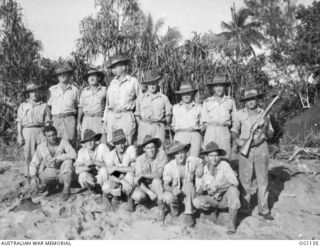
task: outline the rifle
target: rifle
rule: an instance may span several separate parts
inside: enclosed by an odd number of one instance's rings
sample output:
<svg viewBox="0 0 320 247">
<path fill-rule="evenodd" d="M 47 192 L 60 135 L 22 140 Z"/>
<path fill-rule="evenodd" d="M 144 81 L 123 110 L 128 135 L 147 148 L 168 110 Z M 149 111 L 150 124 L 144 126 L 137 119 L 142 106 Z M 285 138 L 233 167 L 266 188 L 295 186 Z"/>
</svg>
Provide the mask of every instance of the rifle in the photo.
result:
<svg viewBox="0 0 320 247">
<path fill-rule="evenodd" d="M 264 111 L 260 113 L 254 122 L 250 129 L 250 133 L 249 137 L 245 142 L 242 147 L 241 146 L 240 152 L 243 156 L 247 157 L 253 140 L 254 134 L 258 128 L 261 124 L 261 122 L 270 110 L 271 108 L 280 97 L 282 93 L 282 89 L 278 94 L 272 101 Z"/>
</svg>

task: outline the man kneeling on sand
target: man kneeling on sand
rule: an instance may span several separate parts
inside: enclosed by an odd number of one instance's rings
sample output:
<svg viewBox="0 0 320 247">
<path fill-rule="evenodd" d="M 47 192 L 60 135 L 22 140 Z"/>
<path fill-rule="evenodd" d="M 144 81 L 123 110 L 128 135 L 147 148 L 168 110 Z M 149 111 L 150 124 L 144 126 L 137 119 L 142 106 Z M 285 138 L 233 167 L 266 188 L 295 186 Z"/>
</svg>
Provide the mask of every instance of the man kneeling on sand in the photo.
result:
<svg viewBox="0 0 320 247">
<path fill-rule="evenodd" d="M 84 132 L 84 136 L 80 143 L 82 144 L 82 148 L 78 152 L 78 156 L 76 162 L 74 163 L 76 174 L 78 174 L 78 181 L 82 188 L 86 188 L 91 190 L 95 192 L 100 192 L 100 187 L 97 182 L 97 177 L 98 173 L 101 168 L 106 166 L 107 160 L 107 155 L 109 152 L 109 148 L 104 144 L 99 141 L 102 134 L 93 132 L 93 130 L 87 129 Z"/>
<path fill-rule="evenodd" d="M 48 195 L 52 194 L 59 183 L 64 185 L 62 196 L 62 200 L 67 201 L 70 195 L 70 188 L 74 175 L 73 161 L 76 157 L 76 153 L 71 145 L 68 140 L 57 138 L 57 130 L 52 126 L 45 126 L 43 130 L 45 136 L 45 140 L 40 144 L 38 146 L 30 164 L 30 169 L 31 183 L 32 187 L 39 188 L 40 185 L 44 185 L 41 187 L 47 189 Z"/>
<path fill-rule="evenodd" d="M 132 198 L 130 196 L 133 190 L 134 167 L 136 159 L 136 150 L 135 146 L 127 144 L 126 137 L 122 129 L 116 129 L 112 134 L 111 144 L 115 147 L 107 156 L 106 167 L 101 168 L 98 175 L 98 183 L 101 185 L 103 194 L 104 194 L 104 199 L 109 201 L 109 197 L 112 197 L 113 206 L 116 206 L 119 197 L 124 194 L 127 198 L 127 211 L 134 211 L 134 207 Z"/>
<path fill-rule="evenodd" d="M 195 182 L 196 176 L 201 177 L 203 173 L 203 168 L 202 161 L 199 157 L 188 156 L 187 154 L 190 148 L 191 144 L 184 144 L 178 141 L 174 141 L 167 150 L 167 156 L 175 158 L 167 164 L 164 169 L 163 177 L 164 189 L 164 201 L 170 208 L 172 216 L 177 217 L 179 214 L 179 210 L 182 203 L 183 202 L 185 208 L 186 222 L 186 226 L 192 227 L 196 224 L 193 216 L 194 211 L 193 207 L 192 202 L 196 195 L 196 191 Z"/>
<path fill-rule="evenodd" d="M 136 187 L 132 195 L 133 200 L 138 203 L 140 203 L 148 198 L 152 201 L 157 201 L 159 208 L 159 220 L 163 221 L 165 217 L 165 209 L 163 201 L 163 193 L 162 178 L 164 165 L 167 163 L 167 155 L 161 147 L 162 143 L 159 138 L 152 138 L 151 136 L 147 135 L 140 146 L 143 149 L 144 153 L 137 158 L 136 162 L 134 183 Z"/>
<path fill-rule="evenodd" d="M 239 183 L 234 172 L 227 161 L 220 158 L 226 154 L 225 150 L 219 148 L 217 144 L 213 142 L 211 142 L 206 145 L 206 149 L 199 154 L 206 156 L 205 157 L 207 164 L 204 168 L 204 172 L 202 177 L 196 181 L 197 187 L 197 195 L 193 202 L 194 207 L 206 211 L 211 209 L 215 210 L 218 208 L 229 208 L 229 218 L 227 234 L 234 234 L 236 231 L 236 224 L 237 210 L 240 208 L 239 191 L 237 187 Z"/>
</svg>

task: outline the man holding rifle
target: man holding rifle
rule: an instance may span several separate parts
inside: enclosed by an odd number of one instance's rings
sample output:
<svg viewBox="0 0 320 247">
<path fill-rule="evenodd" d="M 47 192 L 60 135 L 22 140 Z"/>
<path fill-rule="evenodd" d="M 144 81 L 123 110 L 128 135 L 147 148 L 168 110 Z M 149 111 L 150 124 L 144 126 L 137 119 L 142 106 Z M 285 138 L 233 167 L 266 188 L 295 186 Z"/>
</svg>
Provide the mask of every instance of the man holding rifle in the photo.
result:
<svg viewBox="0 0 320 247">
<path fill-rule="evenodd" d="M 244 198 L 243 207 L 249 211 L 251 195 L 254 188 L 253 173 L 254 173 L 257 180 L 258 194 L 258 203 L 259 215 L 268 220 L 273 220 L 268 207 L 268 173 L 269 155 L 267 139 L 273 136 L 274 131 L 270 122 L 269 116 L 266 113 L 270 108 L 276 99 L 272 102 L 266 111 L 258 107 L 257 100 L 263 96 L 263 93 L 259 93 L 256 89 L 249 89 L 244 92 L 244 97 L 240 100 L 245 102 L 245 107 L 237 112 L 233 126 L 231 130 L 235 142 L 238 147 L 242 147 L 239 156 L 239 178 L 244 191 Z M 243 148 L 249 143 L 247 151 L 243 151 Z"/>
</svg>

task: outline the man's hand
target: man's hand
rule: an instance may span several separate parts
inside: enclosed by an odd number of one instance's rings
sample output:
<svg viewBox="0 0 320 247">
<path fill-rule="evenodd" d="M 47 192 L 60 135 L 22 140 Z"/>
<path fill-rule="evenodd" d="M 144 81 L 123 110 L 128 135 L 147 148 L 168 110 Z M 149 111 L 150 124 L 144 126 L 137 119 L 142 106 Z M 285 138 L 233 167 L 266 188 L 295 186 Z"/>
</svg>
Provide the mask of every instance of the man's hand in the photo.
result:
<svg viewBox="0 0 320 247">
<path fill-rule="evenodd" d="M 51 168 L 55 167 L 56 161 L 57 163 L 57 158 L 55 157 L 53 158 L 48 162 L 47 167 Z"/>
<path fill-rule="evenodd" d="M 38 189 L 38 188 L 40 184 L 40 179 L 36 176 L 35 175 L 31 177 L 30 185 L 32 189 Z"/>
<path fill-rule="evenodd" d="M 246 140 L 242 138 L 238 138 L 238 140 L 237 138 L 235 142 L 238 147 L 242 147 L 246 141 Z"/>
<path fill-rule="evenodd" d="M 181 192 L 181 191 L 178 187 L 174 187 L 172 193 L 173 191 L 173 194 L 174 196 L 178 196 Z"/>
<path fill-rule="evenodd" d="M 18 135 L 17 140 L 19 146 L 23 146 L 25 144 L 25 140 L 23 136 L 22 135 Z"/>
<path fill-rule="evenodd" d="M 133 186 L 128 182 L 122 179 L 121 181 L 120 179 L 120 182 L 122 186 L 124 191 L 131 192 L 133 190 Z"/>
<path fill-rule="evenodd" d="M 208 185 L 208 195 L 212 196 L 213 195 L 218 191 L 217 187 L 215 186 Z"/>
<path fill-rule="evenodd" d="M 253 140 L 252 144 L 251 145 L 252 147 L 256 147 L 262 144 L 266 139 L 264 136 L 262 136 L 258 138 Z"/>
</svg>

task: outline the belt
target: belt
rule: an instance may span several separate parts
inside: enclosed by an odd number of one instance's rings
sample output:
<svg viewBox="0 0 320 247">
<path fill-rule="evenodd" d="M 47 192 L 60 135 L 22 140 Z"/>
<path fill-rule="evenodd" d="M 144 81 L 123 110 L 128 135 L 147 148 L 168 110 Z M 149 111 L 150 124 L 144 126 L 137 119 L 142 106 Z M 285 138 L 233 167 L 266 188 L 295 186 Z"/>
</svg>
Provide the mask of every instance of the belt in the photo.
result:
<svg viewBox="0 0 320 247">
<path fill-rule="evenodd" d="M 145 119 L 141 119 L 142 122 L 150 123 L 155 124 L 163 123 L 164 124 L 165 123 L 164 120 L 157 120 Z"/>
<path fill-rule="evenodd" d="M 85 113 L 84 116 L 91 117 L 103 117 L 103 113 L 101 112 L 99 113 Z"/>
<path fill-rule="evenodd" d="M 188 128 L 190 129 L 179 129 L 175 131 L 177 132 L 198 132 L 201 130 L 197 129 L 192 129 Z"/>
<path fill-rule="evenodd" d="M 111 108 L 109 108 L 107 109 L 115 113 L 122 113 L 129 112 L 133 112 L 133 110 L 118 110 Z"/>
<path fill-rule="evenodd" d="M 70 116 L 74 116 L 77 114 L 73 113 L 63 113 L 59 114 L 52 115 L 55 117 L 61 118 L 65 118 Z"/>
<path fill-rule="evenodd" d="M 32 125 L 28 126 L 23 126 L 23 128 L 41 128 L 45 126 L 43 125 Z"/>
<path fill-rule="evenodd" d="M 213 122 L 208 122 L 207 125 L 217 126 L 224 127 L 229 127 L 230 125 L 231 124 L 217 122 L 215 121 L 211 121 Z"/>
</svg>

